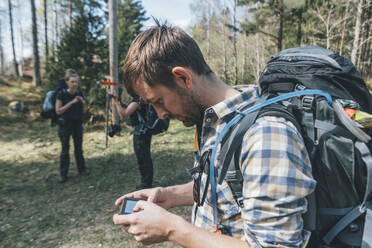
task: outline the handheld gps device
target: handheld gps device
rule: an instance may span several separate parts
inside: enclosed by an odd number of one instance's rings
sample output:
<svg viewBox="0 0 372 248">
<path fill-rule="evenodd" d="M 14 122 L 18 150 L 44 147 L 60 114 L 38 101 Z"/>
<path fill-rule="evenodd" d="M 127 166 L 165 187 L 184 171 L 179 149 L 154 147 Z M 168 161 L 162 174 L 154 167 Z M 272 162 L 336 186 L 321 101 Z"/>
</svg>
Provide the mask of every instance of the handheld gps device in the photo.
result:
<svg viewBox="0 0 372 248">
<path fill-rule="evenodd" d="M 144 199 L 138 198 L 124 198 L 121 209 L 120 214 L 120 215 L 131 214 L 133 212 L 133 208 L 134 208 L 137 202 L 137 201 L 141 200 L 145 200 Z"/>
</svg>

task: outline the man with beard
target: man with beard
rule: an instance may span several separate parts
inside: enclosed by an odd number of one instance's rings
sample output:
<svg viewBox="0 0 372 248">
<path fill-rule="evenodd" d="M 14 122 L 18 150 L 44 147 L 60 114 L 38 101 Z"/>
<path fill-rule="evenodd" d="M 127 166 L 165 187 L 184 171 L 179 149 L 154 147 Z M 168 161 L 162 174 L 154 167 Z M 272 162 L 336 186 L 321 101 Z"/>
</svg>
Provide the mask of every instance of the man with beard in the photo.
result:
<svg viewBox="0 0 372 248">
<path fill-rule="evenodd" d="M 217 187 L 218 227 L 213 224 L 213 213 L 211 187 L 205 187 L 208 183 L 208 160 L 201 159 L 195 162 L 195 167 L 204 168 L 203 173 L 192 181 L 183 185 L 147 189 L 127 194 L 117 199 L 115 205 L 120 206 L 125 198 L 133 197 L 145 200 L 138 201 L 132 214 L 124 215 L 113 215 L 114 224 L 122 226 L 123 231 L 133 235 L 136 240 L 146 245 L 166 241 L 170 241 L 186 247 L 305 247 L 311 234 L 303 228 L 302 214 L 306 212 L 307 206 L 306 196 L 313 192 L 315 184 L 311 174 L 311 165 L 301 136 L 291 123 L 282 118 L 268 116 L 260 117 L 244 135 L 239 160 L 240 170 L 243 176 L 242 207 L 235 201 L 230 188 L 225 181 Z M 139 34 L 131 45 L 125 60 L 123 77 L 127 91 L 132 95 L 152 104 L 161 118 L 174 118 L 180 120 L 187 128 L 196 124 L 199 140 L 199 157 L 203 158 L 215 145 L 217 135 L 238 110 L 257 100 L 258 92 L 255 86 L 232 87 L 224 83 L 214 74 L 206 63 L 196 42 L 182 30 L 157 23 L 157 25 Z M 169 207 L 193 205 L 192 225 L 181 217 L 167 211 Z M 221 166 L 216 158 L 215 167 Z"/>
</svg>

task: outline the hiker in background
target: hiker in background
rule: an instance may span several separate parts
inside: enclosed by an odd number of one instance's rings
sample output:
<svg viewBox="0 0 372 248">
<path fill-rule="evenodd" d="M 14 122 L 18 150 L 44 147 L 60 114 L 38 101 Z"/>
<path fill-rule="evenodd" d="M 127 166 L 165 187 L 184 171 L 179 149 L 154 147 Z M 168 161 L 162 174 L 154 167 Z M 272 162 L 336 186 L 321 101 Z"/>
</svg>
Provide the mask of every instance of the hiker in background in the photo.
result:
<svg viewBox="0 0 372 248">
<path fill-rule="evenodd" d="M 137 190 L 143 189 L 152 188 L 153 184 L 153 164 L 151 156 L 151 140 L 154 133 L 151 128 L 153 125 L 151 118 L 148 114 L 152 107 L 150 104 L 147 104 L 138 100 L 134 100 L 130 102 L 127 106 L 119 101 L 118 94 L 114 91 L 112 93 L 116 109 L 119 114 L 121 118 L 130 118 L 130 123 L 133 127 L 132 133 L 133 135 L 133 148 L 137 159 L 138 167 L 141 177 L 141 182 L 136 187 Z M 156 115 L 155 111 L 152 112 Z M 110 92 L 107 93 L 111 94 Z M 168 124 L 169 126 L 169 119 Z"/>
<path fill-rule="evenodd" d="M 67 88 L 58 91 L 56 97 L 55 110 L 57 115 L 61 117 L 58 121 L 59 128 L 58 133 L 61 143 L 62 148 L 60 158 L 60 182 L 62 183 L 66 182 L 70 163 L 69 152 L 70 136 L 72 136 L 74 143 L 74 153 L 79 175 L 85 176 L 89 174 L 88 170 L 86 169 L 82 146 L 83 140 L 83 133 L 82 118 L 86 108 L 85 98 L 78 88 L 79 75 L 72 69 L 67 69 L 65 75 L 65 81 Z"/>
<path fill-rule="evenodd" d="M 176 118 L 187 127 L 196 125 L 199 139 L 199 159 L 195 165 L 194 181 L 181 185 L 142 190 L 127 194 L 117 199 L 115 204 L 119 206 L 128 197 L 142 198 L 148 201 L 138 201 L 134 209 L 134 214 L 112 216 L 114 223 L 121 226 L 124 231 L 134 236 L 136 240 L 147 245 L 170 240 L 184 247 L 304 247 L 309 240 L 310 232 L 304 229 L 302 215 L 307 209 L 306 197 L 314 191 L 316 183 L 312 177 L 310 161 L 301 136 L 293 125 L 282 118 L 269 116 L 259 118 L 253 126 L 244 134 L 240 155 L 238 159 L 243 181 L 242 208 L 238 206 L 225 179 L 217 188 L 218 225 L 214 225 L 211 188 L 208 175 L 210 152 L 216 142 L 216 138 L 228 121 L 234 117 L 234 112 L 256 101 L 258 97 L 257 87 L 252 85 L 248 86 L 233 87 L 224 83 L 214 74 L 206 63 L 196 42 L 181 29 L 158 25 L 140 33 L 131 44 L 125 60 L 123 77 L 128 93 L 152 104 L 161 118 Z M 181 217 L 167 211 L 167 207 L 193 205 L 192 225 Z M 221 166 L 216 158 L 216 167 Z"/>
</svg>

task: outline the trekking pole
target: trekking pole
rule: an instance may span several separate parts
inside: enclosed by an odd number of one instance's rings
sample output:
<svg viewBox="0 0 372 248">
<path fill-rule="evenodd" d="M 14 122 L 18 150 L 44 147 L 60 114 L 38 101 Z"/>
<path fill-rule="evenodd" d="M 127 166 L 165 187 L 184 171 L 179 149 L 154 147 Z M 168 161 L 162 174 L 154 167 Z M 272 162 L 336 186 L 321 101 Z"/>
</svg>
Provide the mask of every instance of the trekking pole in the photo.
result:
<svg viewBox="0 0 372 248">
<path fill-rule="evenodd" d="M 109 108 L 109 98 L 110 98 L 108 93 L 107 92 L 106 90 L 106 101 L 105 106 L 106 104 L 105 109 L 105 148 L 109 147 L 108 146 L 108 122 L 109 114 L 108 116 Z"/>
<path fill-rule="evenodd" d="M 105 148 L 109 147 L 108 146 L 108 122 L 109 116 L 110 102 L 112 98 L 112 95 L 107 93 L 107 89 L 106 91 L 106 95 L 105 112 Z M 115 86 L 119 86 L 121 84 L 118 82 L 112 82 L 108 79 L 105 81 L 99 81 L 96 83 L 103 87 Z"/>
</svg>

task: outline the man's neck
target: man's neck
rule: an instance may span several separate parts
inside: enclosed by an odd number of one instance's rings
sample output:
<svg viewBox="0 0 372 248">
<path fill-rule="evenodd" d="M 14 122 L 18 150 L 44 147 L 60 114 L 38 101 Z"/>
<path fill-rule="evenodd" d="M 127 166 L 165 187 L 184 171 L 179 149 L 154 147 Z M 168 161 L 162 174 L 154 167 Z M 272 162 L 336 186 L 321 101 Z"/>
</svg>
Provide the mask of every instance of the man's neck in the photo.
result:
<svg viewBox="0 0 372 248">
<path fill-rule="evenodd" d="M 207 78 L 204 78 L 203 83 L 200 84 L 198 88 L 198 92 L 199 98 L 201 103 L 208 108 L 209 107 L 216 105 L 216 104 L 225 100 L 239 93 L 240 92 L 236 90 L 232 87 L 226 84 L 216 76 L 214 75 Z"/>
</svg>

